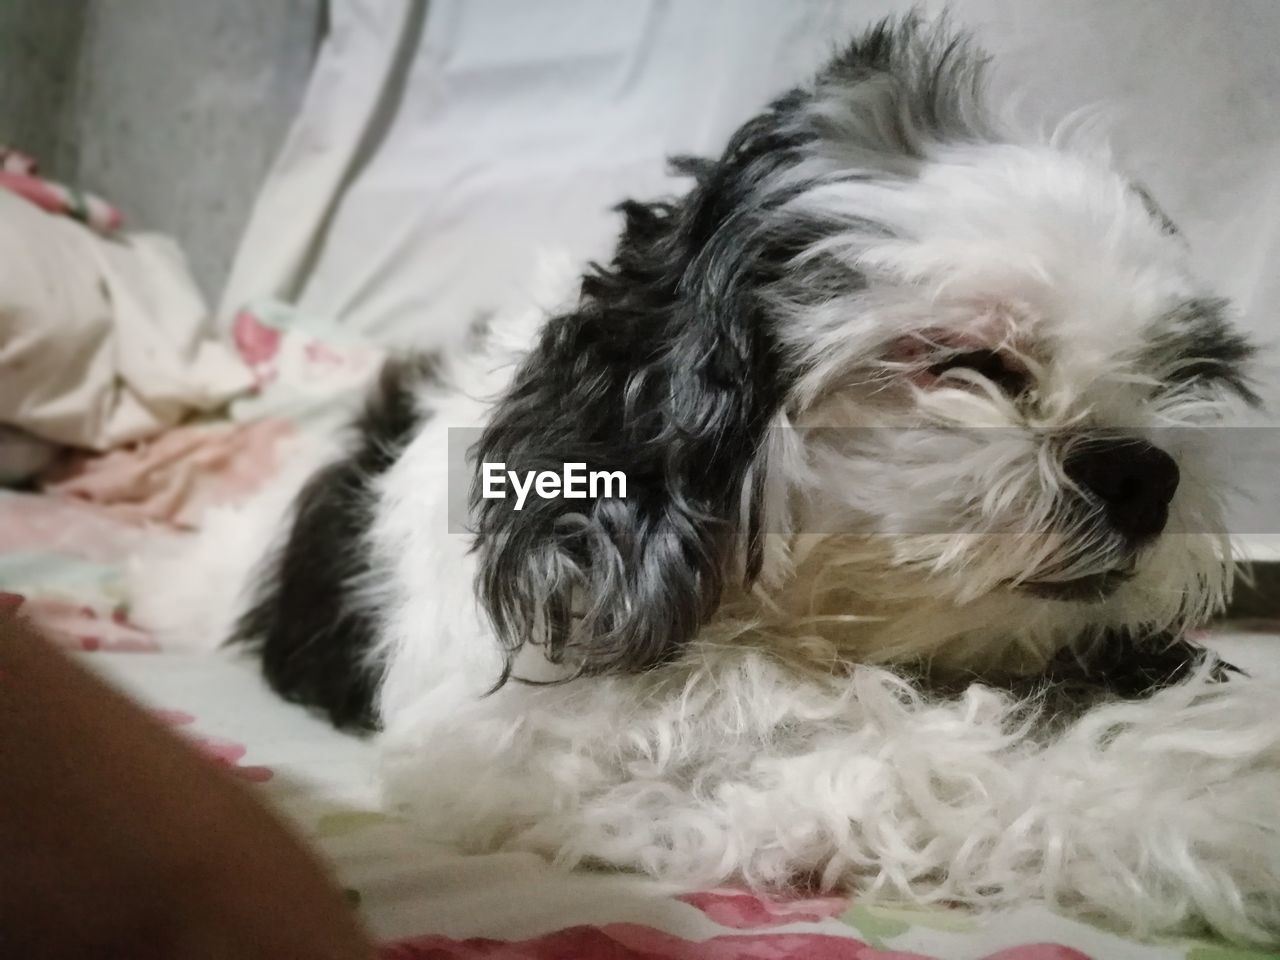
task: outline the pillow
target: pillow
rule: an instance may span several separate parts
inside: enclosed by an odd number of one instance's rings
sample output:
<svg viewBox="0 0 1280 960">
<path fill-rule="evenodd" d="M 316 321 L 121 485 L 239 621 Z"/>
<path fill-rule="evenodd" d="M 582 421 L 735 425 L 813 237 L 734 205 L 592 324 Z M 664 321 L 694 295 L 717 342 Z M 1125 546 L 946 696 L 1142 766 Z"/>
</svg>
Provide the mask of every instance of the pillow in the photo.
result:
<svg viewBox="0 0 1280 960">
<path fill-rule="evenodd" d="M 251 373 L 229 347 L 207 336 L 208 313 L 175 244 L 160 236 L 129 235 L 107 240 L 69 218 L 48 214 L 25 200 L 0 189 L 0 422 L 56 443 L 101 450 L 157 434 L 194 411 L 213 411 L 253 385 Z"/>
</svg>

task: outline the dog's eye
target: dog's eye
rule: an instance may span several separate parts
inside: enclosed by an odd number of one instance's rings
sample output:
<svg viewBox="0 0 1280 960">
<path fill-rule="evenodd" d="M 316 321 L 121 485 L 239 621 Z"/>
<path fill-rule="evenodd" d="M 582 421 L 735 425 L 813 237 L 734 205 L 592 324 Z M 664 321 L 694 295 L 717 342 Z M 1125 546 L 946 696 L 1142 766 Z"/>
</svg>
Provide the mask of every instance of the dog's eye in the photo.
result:
<svg viewBox="0 0 1280 960">
<path fill-rule="evenodd" d="M 1025 392 L 1030 384 L 1026 370 L 1012 364 L 1006 357 L 993 350 L 969 350 L 954 354 L 928 367 L 928 372 L 935 377 L 941 377 L 950 371 L 968 370 L 990 381 L 1008 396 L 1015 397 Z"/>
</svg>

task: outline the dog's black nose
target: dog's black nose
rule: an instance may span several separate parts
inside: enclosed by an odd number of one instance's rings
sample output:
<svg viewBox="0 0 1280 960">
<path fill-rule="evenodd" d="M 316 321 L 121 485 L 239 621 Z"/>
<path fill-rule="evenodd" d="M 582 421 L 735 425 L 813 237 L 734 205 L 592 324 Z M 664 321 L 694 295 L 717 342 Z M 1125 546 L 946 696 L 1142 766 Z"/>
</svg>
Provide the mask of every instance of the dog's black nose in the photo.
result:
<svg viewBox="0 0 1280 960">
<path fill-rule="evenodd" d="M 1135 543 L 1148 541 L 1162 532 L 1168 520 L 1168 506 L 1179 485 L 1179 469 L 1174 459 L 1162 450 L 1138 438 L 1115 437 L 1089 439 L 1074 448 L 1062 464 L 1066 475 L 1104 508 L 1107 519 L 1116 530 Z"/>
</svg>

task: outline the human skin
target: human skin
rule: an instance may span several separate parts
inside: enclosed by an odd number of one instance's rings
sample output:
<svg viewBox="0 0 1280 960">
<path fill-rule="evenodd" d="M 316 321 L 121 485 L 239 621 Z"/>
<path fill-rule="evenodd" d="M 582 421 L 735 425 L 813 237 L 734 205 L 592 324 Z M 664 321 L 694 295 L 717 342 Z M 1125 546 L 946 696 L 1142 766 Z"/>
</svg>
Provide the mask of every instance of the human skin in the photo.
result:
<svg viewBox="0 0 1280 960">
<path fill-rule="evenodd" d="M 31 958 L 110 958 L 192 960 L 308 958 L 342 960 L 373 957 L 374 950 L 340 891 L 330 881 L 322 865 L 247 790 L 166 729 L 161 723 L 65 656 L 16 614 L 17 599 L 0 593 L 0 956 Z"/>
</svg>

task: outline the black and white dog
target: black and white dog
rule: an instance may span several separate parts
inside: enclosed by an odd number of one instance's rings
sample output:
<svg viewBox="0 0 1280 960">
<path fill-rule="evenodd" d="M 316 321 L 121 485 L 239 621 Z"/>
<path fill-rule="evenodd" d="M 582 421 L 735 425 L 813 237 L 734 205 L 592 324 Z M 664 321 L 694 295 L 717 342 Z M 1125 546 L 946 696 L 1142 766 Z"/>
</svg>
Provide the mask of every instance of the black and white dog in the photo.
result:
<svg viewBox="0 0 1280 960">
<path fill-rule="evenodd" d="M 963 38 L 908 17 L 878 25 L 736 133 L 719 159 L 678 159 L 693 185 L 680 199 L 622 205 L 625 224 L 611 265 L 590 270 L 566 311 L 500 318 L 458 354 L 393 364 L 342 452 L 306 480 L 284 525 L 251 513 L 258 540 L 274 538 L 264 579 L 231 633 L 260 650 L 269 679 L 284 696 L 320 707 L 338 724 L 380 727 L 391 793 L 432 833 L 469 849 L 535 849 L 563 863 L 619 864 L 685 883 L 820 884 L 923 900 L 997 906 L 1032 897 L 1146 932 L 1211 927 L 1233 938 L 1264 941 L 1280 935 L 1280 730 L 1275 686 L 1219 671 L 1178 635 L 1222 607 L 1232 575 L 1212 459 L 1196 441 L 1235 398 L 1248 401 L 1251 346 L 1189 272 L 1185 241 L 1147 193 L 1096 147 L 1005 133 L 980 103 L 982 60 Z M 576 463 L 626 475 L 627 496 L 484 499 L 477 477 L 483 462 L 522 474 Z M 477 427 L 468 535 L 449 531 L 449 430 Z M 1050 718 L 1042 682 L 1092 670 L 1114 689 L 1077 716 Z"/>
</svg>

